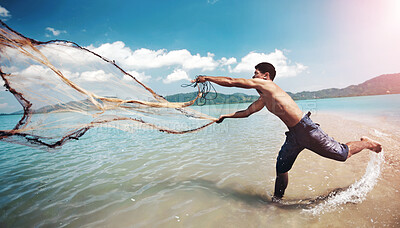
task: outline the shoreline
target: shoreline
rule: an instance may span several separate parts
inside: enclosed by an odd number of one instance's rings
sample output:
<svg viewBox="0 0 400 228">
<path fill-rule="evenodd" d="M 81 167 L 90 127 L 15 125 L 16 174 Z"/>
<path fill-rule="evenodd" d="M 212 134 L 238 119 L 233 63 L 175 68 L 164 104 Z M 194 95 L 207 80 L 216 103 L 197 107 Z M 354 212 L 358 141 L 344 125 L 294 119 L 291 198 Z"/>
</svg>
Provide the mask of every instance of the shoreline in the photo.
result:
<svg viewBox="0 0 400 228">
<path fill-rule="evenodd" d="M 340 122 L 346 121 L 350 121 L 356 123 L 360 128 L 364 128 L 375 129 L 374 133 L 379 135 L 396 137 L 396 136 L 400 135 L 400 120 L 394 120 L 387 118 L 389 117 L 384 115 L 366 114 L 358 114 L 349 112 L 333 111 L 319 111 L 311 115 L 313 120 L 313 116 L 317 121 L 328 122 L 331 124 L 335 123 L 339 123 L 341 127 L 346 127 Z M 377 131 L 381 133 L 377 133 Z"/>
</svg>

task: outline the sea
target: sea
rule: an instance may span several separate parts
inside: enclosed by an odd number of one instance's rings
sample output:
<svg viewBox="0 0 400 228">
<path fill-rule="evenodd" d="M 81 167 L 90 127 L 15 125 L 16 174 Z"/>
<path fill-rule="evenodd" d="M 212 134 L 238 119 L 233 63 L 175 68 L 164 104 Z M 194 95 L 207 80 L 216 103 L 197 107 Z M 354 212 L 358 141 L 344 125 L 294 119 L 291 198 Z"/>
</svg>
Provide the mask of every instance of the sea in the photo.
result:
<svg viewBox="0 0 400 228">
<path fill-rule="evenodd" d="M 370 96 L 296 101 L 304 112 L 311 111 L 311 119 L 319 123 L 324 131 L 341 142 L 357 141 L 362 136 L 367 136 L 382 143 L 383 151 L 379 154 L 365 150 L 343 162 L 329 160 L 307 150 L 302 151 L 289 173 L 289 184 L 282 202 L 272 202 L 275 178 L 275 166 L 277 154 L 285 139 L 286 126 L 277 118 L 265 109 L 247 118 L 225 120 L 196 133 L 174 135 L 150 130 L 146 131 L 128 132 L 112 128 L 95 128 L 90 130 L 79 140 L 68 142 L 60 149 L 51 152 L 24 146 L 0 141 L 0 227 L 314 227 L 400 227 L 400 95 Z M 249 104 L 204 105 L 192 108 L 215 117 L 246 108 Z M 2 115 L 0 119 L 0 129 L 11 129 L 21 117 L 16 115 Z"/>
</svg>

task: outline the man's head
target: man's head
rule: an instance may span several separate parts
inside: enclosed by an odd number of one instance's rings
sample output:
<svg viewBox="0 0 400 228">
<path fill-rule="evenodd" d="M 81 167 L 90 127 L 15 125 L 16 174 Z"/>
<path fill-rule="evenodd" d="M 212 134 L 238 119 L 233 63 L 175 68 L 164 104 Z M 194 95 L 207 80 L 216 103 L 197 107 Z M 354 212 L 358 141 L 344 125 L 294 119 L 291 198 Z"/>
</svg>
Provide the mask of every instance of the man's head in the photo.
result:
<svg viewBox="0 0 400 228">
<path fill-rule="evenodd" d="M 270 79 L 273 81 L 275 77 L 276 73 L 275 68 L 272 64 L 265 62 L 263 62 L 256 65 L 255 68 L 257 70 L 262 74 L 264 74 L 268 73 Z"/>
</svg>

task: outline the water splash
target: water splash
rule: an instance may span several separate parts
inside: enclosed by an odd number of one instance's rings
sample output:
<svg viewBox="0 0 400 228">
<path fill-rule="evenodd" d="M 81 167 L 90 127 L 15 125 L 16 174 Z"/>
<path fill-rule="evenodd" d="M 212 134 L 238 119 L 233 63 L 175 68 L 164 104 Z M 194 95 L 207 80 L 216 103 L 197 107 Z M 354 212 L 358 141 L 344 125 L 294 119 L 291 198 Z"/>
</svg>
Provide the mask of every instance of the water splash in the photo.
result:
<svg viewBox="0 0 400 228">
<path fill-rule="evenodd" d="M 384 161 L 384 154 L 383 149 L 381 153 L 370 152 L 370 159 L 367 166 L 365 173 L 361 179 L 354 183 L 346 189 L 339 192 L 335 191 L 328 195 L 327 199 L 313 207 L 309 209 L 302 210 L 306 213 L 314 215 L 324 214 L 324 213 L 333 211 L 338 209 L 341 205 L 349 203 L 360 203 L 365 200 L 368 193 L 373 189 L 376 184 L 381 173 L 382 168 Z"/>
<path fill-rule="evenodd" d="M 372 134 L 378 137 L 390 137 L 390 135 L 382 132 L 375 129 L 374 128 Z"/>
</svg>

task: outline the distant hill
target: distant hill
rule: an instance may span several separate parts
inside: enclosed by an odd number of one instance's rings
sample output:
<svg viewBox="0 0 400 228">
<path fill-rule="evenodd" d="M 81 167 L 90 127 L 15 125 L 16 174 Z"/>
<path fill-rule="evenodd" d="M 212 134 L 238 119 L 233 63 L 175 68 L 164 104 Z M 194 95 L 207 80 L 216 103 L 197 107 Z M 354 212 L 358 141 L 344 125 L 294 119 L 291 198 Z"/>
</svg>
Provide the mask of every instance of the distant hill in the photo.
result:
<svg viewBox="0 0 400 228">
<path fill-rule="evenodd" d="M 230 95 L 218 93 L 217 95 L 214 93 L 209 93 L 206 98 L 211 100 L 207 100 L 205 104 L 224 104 L 241 103 L 245 103 L 252 102 L 258 99 L 259 96 L 249 95 L 242 93 L 238 93 L 230 94 Z M 197 96 L 197 92 L 194 92 L 190 93 L 183 93 L 167 96 L 165 97 L 168 101 L 173 102 L 183 102 L 192 100 Z M 201 105 L 205 103 L 200 99 L 199 99 L 196 105 Z"/>
<path fill-rule="evenodd" d="M 325 89 L 317 91 L 306 91 L 295 93 L 287 93 L 295 100 L 319 99 L 326 98 L 344 97 L 391 94 L 400 94 L 400 73 L 396 74 L 387 74 L 376 77 L 357 85 L 352 85 L 341 89 L 335 88 Z M 258 96 L 241 93 L 235 93 L 230 95 L 218 93 L 217 96 L 213 93 L 209 93 L 207 98 L 211 99 L 216 96 L 216 98 L 212 100 L 208 100 L 206 104 L 221 104 L 244 103 L 252 102 L 258 99 Z M 66 104 L 59 104 L 43 107 L 34 111 L 34 113 L 45 113 L 57 110 L 66 107 L 64 106 L 72 107 L 76 107 L 80 109 L 91 110 L 94 108 L 92 103 L 88 100 L 82 101 L 73 101 Z M 190 93 L 181 93 L 164 97 L 171 102 L 182 102 L 189 101 L 195 98 L 198 92 L 194 92 Z M 10 114 L 22 114 L 22 111 L 18 111 Z M 199 101 L 200 106 L 205 101 Z M 6 114 L 0 114 L 1 115 L 8 115 Z"/>
<path fill-rule="evenodd" d="M 295 93 L 287 92 L 295 100 L 319 99 L 324 98 L 346 97 L 374 95 L 395 94 L 400 94 L 400 73 L 397 74 L 387 74 L 376 77 L 357 85 L 352 85 L 341 89 L 335 88 L 325 89 L 317 91 L 306 91 Z M 241 93 L 236 93 L 229 95 L 218 93 L 216 100 L 208 100 L 207 104 L 241 103 L 253 102 L 258 99 L 258 96 L 248 95 Z M 183 102 L 191 100 L 197 95 L 197 91 L 192 93 L 183 93 L 166 96 L 166 99 L 171 102 Z M 215 97 L 215 94 L 211 93 L 206 97 L 211 98 Z"/>
<path fill-rule="evenodd" d="M 313 92 L 305 91 L 297 93 L 288 93 L 294 100 L 326 98 L 343 97 L 362 96 L 373 95 L 396 94 L 400 94 L 400 73 L 398 74 L 387 74 L 376 77 L 357 85 L 352 85 L 342 89 L 333 88 L 316 91 Z"/>
<path fill-rule="evenodd" d="M 43 113 L 47 113 L 55 111 L 62 109 L 70 108 L 74 109 L 75 108 L 78 110 L 87 110 L 85 111 L 93 110 L 96 108 L 95 107 L 92 103 L 92 102 L 87 99 L 86 99 L 82 101 L 73 101 L 63 104 L 58 104 L 45 106 L 35 110 L 34 109 L 32 113 L 37 114 Z M 21 115 L 23 114 L 23 110 L 21 110 L 10 114 L 13 115 Z M 98 100 L 96 100 L 100 103 L 102 103 L 102 101 Z"/>
</svg>

